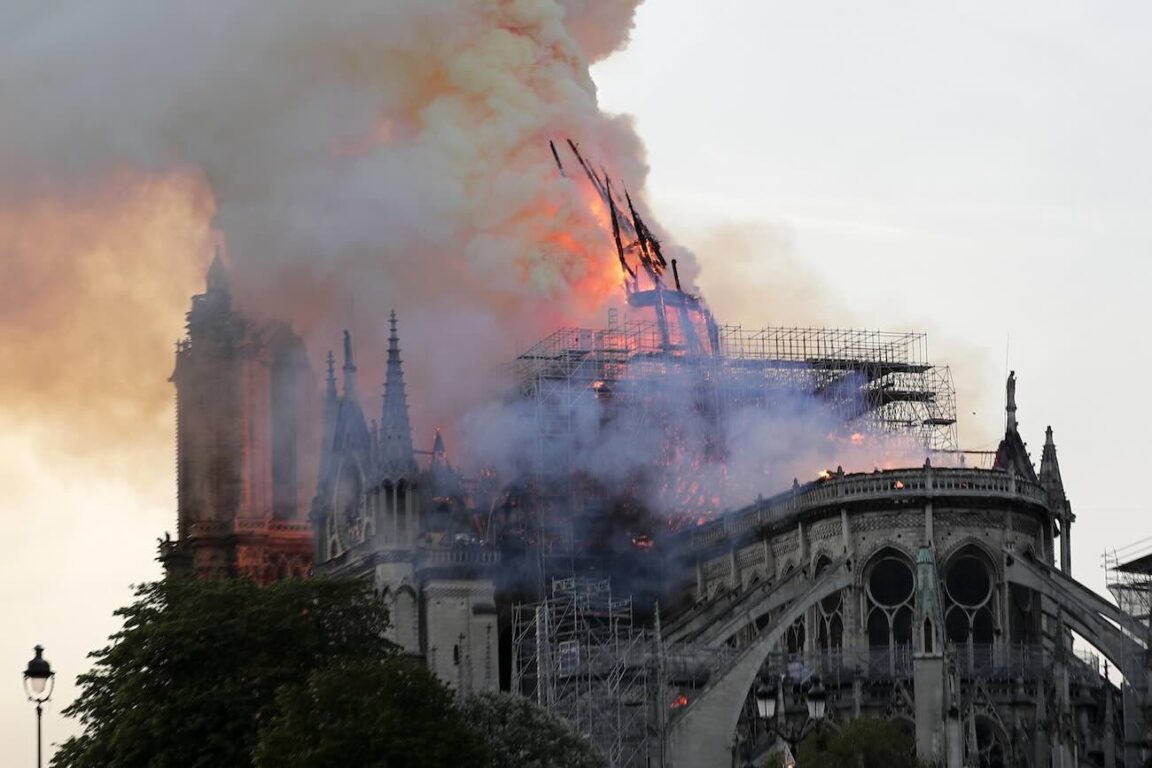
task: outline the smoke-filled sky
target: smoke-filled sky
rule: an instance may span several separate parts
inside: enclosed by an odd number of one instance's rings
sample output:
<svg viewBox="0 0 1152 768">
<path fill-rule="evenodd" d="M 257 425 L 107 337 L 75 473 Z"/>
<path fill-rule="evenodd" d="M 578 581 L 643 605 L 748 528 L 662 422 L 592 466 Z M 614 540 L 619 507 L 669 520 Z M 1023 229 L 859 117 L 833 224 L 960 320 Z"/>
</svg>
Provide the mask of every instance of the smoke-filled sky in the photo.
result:
<svg viewBox="0 0 1152 768">
<path fill-rule="evenodd" d="M 1099 551 L 1150 533 L 1126 476 L 1147 457 L 1139 392 L 1151 371 L 1143 356 L 1152 194 L 1150 10 L 1135 2 L 908 3 L 677 1 L 644 4 L 587 0 L 218 3 L 177 9 L 150 3 L 5 0 L 0 10 L 0 265 L 0 512 L 9 554 L 0 568 L 0 603 L 9 615 L 0 650 L 12 684 L 0 696 L 0 745 L 13 764 L 32 759 L 33 712 L 20 693 L 18 673 L 38 641 L 60 673 L 60 693 L 45 716 L 45 739 L 60 740 L 72 729 L 58 715 L 84 659 L 115 627 L 110 612 L 129 598 L 128 584 L 156 577 L 155 538 L 174 527 L 171 347 L 220 231 L 240 290 L 253 309 L 293 319 L 316 353 L 346 325 L 356 334 L 365 392 L 376 392 L 386 310 L 397 308 L 420 443 L 463 382 L 477 383 L 502 353 L 532 343 L 559 321 L 595 321 L 617 278 L 599 212 L 584 190 L 555 176 L 545 139 L 570 135 L 645 198 L 653 224 L 697 254 L 700 285 L 722 321 L 762 324 L 831 324 L 929 331 L 932 356 L 953 363 L 965 445 L 991 448 L 1001 427 L 1005 364 L 1018 370 L 1021 427 L 1037 458 L 1045 424 L 1052 423 L 1078 523 L 1076 575 L 1100 585 Z"/>
</svg>

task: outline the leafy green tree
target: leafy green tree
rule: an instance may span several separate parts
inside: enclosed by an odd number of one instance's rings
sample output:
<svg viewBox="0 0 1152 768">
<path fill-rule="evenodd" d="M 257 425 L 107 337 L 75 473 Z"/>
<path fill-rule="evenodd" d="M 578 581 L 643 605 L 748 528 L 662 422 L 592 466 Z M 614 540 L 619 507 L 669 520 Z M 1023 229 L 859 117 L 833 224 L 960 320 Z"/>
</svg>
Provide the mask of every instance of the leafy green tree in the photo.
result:
<svg viewBox="0 0 1152 768">
<path fill-rule="evenodd" d="M 785 768 L 785 757 L 783 751 L 773 751 L 759 764 L 761 768 Z"/>
<path fill-rule="evenodd" d="M 598 768 L 605 763 L 589 743 L 562 722 L 524 698 L 505 693 L 482 693 L 468 698 L 463 705 L 464 718 L 476 732 L 485 735 L 489 754 L 487 762 L 476 764 L 482 768 Z"/>
<path fill-rule="evenodd" d="M 63 713 L 79 719 L 83 733 L 64 742 L 51 763 L 57 768 L 227 767 L 250 765 L 259 729 L 277 715 L 277 689 L 300 682 L 332 661 L 378 661 L 395 654 L 395 647 L 383 638 L 388 622 L 386 610 L 366 583 L 323 579 L 291 580 L 261 588 L 247 580 L 201 581 L 172 579 L 139 586 L 135 603 L 115 612 L 124 622 L 107 647 L 92 653 L 93 669 L 77 678 L 82 693 Z"/>
<path fill-rule="evenodd" d="M 312 672 L 304 684 L 282 687 L 277 697 L 278 712 L 260 732 L 254 763 L 257 768 L 347 768 L 425 768 L 433 766 L 485 766 L 487 757 L 483 738 L 468 727 L 454 703 L 452 695 L 426 668 L 404 657 L 386 660 L 340 663 Z"/>
<path fill-rule="evenodd" d="M 821 728 L 810 734 L 800 743 L 796 756 L 798 765 L 808 768 L 921 768 L 922 764 L 916 756 L 914 739 L 891 720 L 883 720 L 871 717 L 861 717 L 851 722 L 838 733 L 829 728 Z"/>
</svg>

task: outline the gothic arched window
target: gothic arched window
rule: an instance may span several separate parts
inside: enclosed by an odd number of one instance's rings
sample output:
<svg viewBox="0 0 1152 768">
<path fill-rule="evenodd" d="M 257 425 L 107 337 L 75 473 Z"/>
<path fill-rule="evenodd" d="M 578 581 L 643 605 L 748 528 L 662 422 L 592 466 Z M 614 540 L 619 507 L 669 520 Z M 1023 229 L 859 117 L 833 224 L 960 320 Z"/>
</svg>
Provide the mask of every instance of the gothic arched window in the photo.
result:
<svg viewBox="0 0 1152 768">
<path fill-rule="evenodd" d="M 841 590 L 821 600 L 815 607 L 813 611 L 813 618 L 816 629 L 816 641 L 818 650 L 823 651 L 843 648 L 843 595 Z M 821 556 L 817 561 L 815 569 L 815 575 L 818 579 L 831 565 L 831 560 L 825 556 Z"/>
<path fill-rule="evenodd" d="M 1025 587 L 1016 584 L 1012 584 L 1009 591 L 1010 613 L 1009 619 L 1010 625 L 1010 637 L 1012 643 L 1033 644 L 1038 642 L 1040 634 L 1040 625 L 1039 594 Z"/>
<path fill-rule="evenodd" d="M 788 628 L 785 633 L 784 640 L 784 651 L 788 654 L 800 654 L 805 651 L 806 637 L 806 617 L 802 613 Z M 784 576 L 787 577 L 795 568 L 794 564 L 789 564 L 784 571 Z"/>
<path fill-rule="evenodd" d="M 980 716 L 975 720 L 976 749 L 979 768 L 1005 768 L 1008 751 L 1006 747 L 1007 742 L 1001 729 L 995 722 L 986 717 Z"/>
<path fill-rule="evenodd" d="M 894 551 L 880 553 L 866 571 L 865 588 L 866 607 L 865 618 L 868 642 L 875 664 L 881 664 L 887 658 L 887 672 L 896 673 L 897 657 L 906 655 L 912 642 L 912 623 L 915 588 L 912 566 L 905 557 Z"/>
<path fill-rule="evenodd" d="M 991 645 L 995 635 L 993 602 L 994 594 L 994 572 L 986 557 L 976 548 L 968 546 L 949 559 L 945 569 L 945 629 L 950 640 L 958 644 Z"/>
</svg>

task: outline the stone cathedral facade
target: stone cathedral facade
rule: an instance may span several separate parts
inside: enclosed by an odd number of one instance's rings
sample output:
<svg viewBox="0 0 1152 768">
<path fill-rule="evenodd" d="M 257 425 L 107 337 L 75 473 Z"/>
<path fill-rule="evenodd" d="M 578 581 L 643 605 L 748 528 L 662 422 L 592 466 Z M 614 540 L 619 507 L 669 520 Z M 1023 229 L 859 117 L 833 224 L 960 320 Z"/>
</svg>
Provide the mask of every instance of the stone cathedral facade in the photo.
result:
<svg viewBox="0 0 1152 768">
<path fill-rule="evenodd" d="M 722 764 L 729 757 L 752 764 L 813 727 L 836 729 L 862 715 L 894 720 L 914 739 L 919 756 L 931 764 L 951 768 L 1143 766 L 1146 741 L 1143 708 L 1150 690 L 1145 626 L 1071 577 L 1072 515 L 1049 427 L 1037 473 L 1017 428 L 1014 376 L 1009 379 L 1006 430 L 991 469 L 925 466 L 854 474 L 838 472 L 731 513 L 688 532 L 682 549 L 685 567 L 694 570 L 690 607 L 672 616 L 664 625 L 665 654 L 674 659 L 678 648 L 712 652 L 720 660 L 694 679 L 670 673 L 668 683 L 684 703 L 669 720 L 667 764 L 682 768 Z M 827 691 L 827 715 L 817 726 L 808 719 L 805 696 L 817 678 Z M 757 717 L 756 690 L 771 690 L 779 712 L 770 724 Z M 1125 680 L 1120 686 L 1106 674 L 1109 667 Z M 1073 642 L 1076 635 L 1096 650 Z"/>
<path fill-rule="evenodd" d="M 336 576 L 371 579 L 390 609 L 393 639 L 407 653 L 421 658 L 438 677 L 463 695 L 499 688 L 499 652 L 495 583 L 498 555 L 469 533 L 467 521 L 460 519 L 463 480 L 448 463 L 442 438 L 437 434 L 427 469 L 420 469 L 413 449 L 395 313 L 391 317 L 383 402 L 378 421 L 365 418 L 350 334 L 344 332 L 343 389 L 338 392 L 334 361 L 330 355 L 324 404 L 324 428 L 320 475 L 312 511 L 315 534 L 315 573 Z"/>
<path fill-rule="evenodd" d="M 836 728 L 863 714 L 895 720 L 908 731 L 922 759 L 947 768 L 1138 766 L 1147 755 L 1143 708 L 1152 697 L 1146 626 L 1072 578 L 1072 513 L 1049 427 L 1037 471 L 1018 430 L 1014 375 L 1008 380 L 1005 431 L 990 469 L 924 466 L 854 474 L 837 472 L 660 539 L 630 539 L 660 549 L 664 593 L 654 628 L 635 643 L 639 655 L 626 661 L 644 676 L 645 699 L 627 703 L 646 711 L 647 764 L 685 768 L 757 764 L 771 751 L 817 727 Z M 176 538 L 161 541 L 160 554 L 168 574 L 200 577 L 247 576 L 262 583 L 314 574 L 370 580 L 392 613 L 392 640 L 462 695 L 501 687 L 501 620 L 512 602 L 535 597 L 511 576 L 515 563 L 533 562 L 519 517 L 498 513 L 501 491 L 466 481 L 451 465 L 438 433 L 429 452 L 414 449 L 396 315 L 390 317 L 383 400 L 363 395 L 350 336 L 345 332 L 341 364 L 329 353 L 326 376 L 312 374 L 300 339 L 284 325 L 255 323 L 234 309 L 228 275 L 218 257 L 208 272 L 206 291 L 194 297 L 176 354 L 178 518 Z M 804 696 L 818 678 L 828 692 L 826 718 L 815 726 L 808 718 Z M 561 664 L 538 673 L 580 685 L 579 651 L 574 645 Z M 778 705 L 775 721 L 759 719 L 757 693 L 769 689 Z M 1074 636 L 1088 642 L 1099 654 L 1089 657 Z"/>
</svg>

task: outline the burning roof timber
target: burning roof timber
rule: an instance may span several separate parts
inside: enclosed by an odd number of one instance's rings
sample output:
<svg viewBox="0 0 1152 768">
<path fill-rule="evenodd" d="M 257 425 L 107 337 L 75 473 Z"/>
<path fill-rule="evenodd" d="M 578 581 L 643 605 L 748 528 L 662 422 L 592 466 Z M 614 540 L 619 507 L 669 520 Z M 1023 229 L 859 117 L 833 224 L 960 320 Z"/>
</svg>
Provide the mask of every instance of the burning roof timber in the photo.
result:
<svg viewBox="0 0 1152 768">
<path fill-rule="evenodd" d="M 603 329 L 564 328 L 520 354 L 514 362 L 520 393 L 558 411 L 583 391 L 593 391 L 601 398 L 624 393 L 640 408 L 661 378 L 679 371 L 697 374 L 710 386 L 719 409 L 751 406 L 769 408 L 795 396 L 810 397 L 828 404 L 836 414 L 859 430 L 904 433 L 929 450 L 955 449 L 955 397 L 950 370 L 927 361 L 925 334 L 835 329 L 772 327 L 749 331 L 738 326 L 716 326 L 718 352 L 714 355 L 687 355 L 667 352 L 658 322 L 625 319 L 620 323 L 613 320 Z"/>
<path fill-rule="evenodd" d="M 607 206 L 629 307 L 651 320 L 624 319 L 622 326 L 612 312 L 607 329 L 562 328 L 517 357 L 516 374 L 523 394 L 547 398 L 559 388 L 595 389 L 599 395 L 612 395 L 623 380 L 665 376 L 673 369 L 698 371 L 715 390 L 720 408 L 750 404 L 769 407 L 783 396 L 804 395 L 826 402 L 846 422 L 858 422 L 861 428 L 909 434 L 928 450 L 954 450 L 956 443 L 954 390 L 949 369 L 929 363 L 925 334 L 842 329 L 770 327 L 757 330 L 718 325 L 701 297 L 683 289 L 674 258 L 671 263 L 675 287 L 665 285 L 667 263 L 659 242 L 642 219 L 627 191 L 621 204 L 606 171 L 596 172 L 573 140 L 566 143 L 585 176 Z M 549 145 L 560 173 L 568 174 L 554 142 Z M 640 391 L 651 391 L 656 382 L 650 380 Z"/>
</svg>

